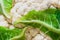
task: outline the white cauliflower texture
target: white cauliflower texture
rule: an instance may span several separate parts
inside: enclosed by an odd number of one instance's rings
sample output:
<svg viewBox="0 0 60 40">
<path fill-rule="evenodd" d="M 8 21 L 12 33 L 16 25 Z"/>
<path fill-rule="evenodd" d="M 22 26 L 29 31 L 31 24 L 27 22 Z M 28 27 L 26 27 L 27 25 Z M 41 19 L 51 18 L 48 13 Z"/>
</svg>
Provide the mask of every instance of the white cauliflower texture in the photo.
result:
<svg viewBox="0 0 60 40">
<path fill-rule="evenodd" d="M 8 27 L 8 23 L 5 19 L 3 15 L 0 15 L 0 26 L 4 26 Z"/>
</svg>

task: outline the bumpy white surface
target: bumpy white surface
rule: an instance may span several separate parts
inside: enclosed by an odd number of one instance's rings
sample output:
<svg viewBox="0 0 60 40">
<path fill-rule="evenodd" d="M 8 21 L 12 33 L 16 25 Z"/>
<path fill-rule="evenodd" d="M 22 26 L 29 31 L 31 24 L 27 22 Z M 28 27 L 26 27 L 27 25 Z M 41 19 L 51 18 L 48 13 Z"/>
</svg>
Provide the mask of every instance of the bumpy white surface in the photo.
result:
<svg viewBox="0 0 60 40">
<path fill-rule="evenodd" d="M 43 40 L 44 38 L 45 37 L 39 34 L 38 34 L 31 40 Z"/>
<path fill-rule="evenodd" d="M 40 34 L 38 34 L 31 40 L 52 40 L 49 36 L 45 36 Z"/>
<path fill-rule="evenodd" d="M 5 19 L 3 15 L 0 15 L 0 26 L 4 26 L 8 27 L 8 23 Z"/>
</svg>

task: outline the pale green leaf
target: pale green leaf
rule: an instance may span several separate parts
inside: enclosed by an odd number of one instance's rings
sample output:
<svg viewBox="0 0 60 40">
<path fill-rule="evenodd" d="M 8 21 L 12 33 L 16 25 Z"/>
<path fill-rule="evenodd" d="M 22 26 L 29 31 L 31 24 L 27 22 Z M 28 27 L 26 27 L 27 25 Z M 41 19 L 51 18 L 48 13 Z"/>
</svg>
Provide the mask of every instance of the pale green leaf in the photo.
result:
<svg viewBox="0 0 60 40">
<path fill-rule="evenodd" d="M 21 23 L 25 24 L 26 26 L 30 26 L 38 28 L 46 34 L 50 36 L 53 40 L 60 40 L 60 23 L 59 22 L 60 20 L 57 18 L 58 16 L 57 14 L 60 13 L 60 9 L 58 12 L 57 10 L 59 9 L 54 9 L 50 8 L 48 9 L 39 11 L 33 10 L 29 12 L 27 13 L 29 14 L 27 14 L 21 18 L 19 20 L 15 21 L 14 25 Z M 60 14 L 59 16 L 60 17 Z"/>
</svg>

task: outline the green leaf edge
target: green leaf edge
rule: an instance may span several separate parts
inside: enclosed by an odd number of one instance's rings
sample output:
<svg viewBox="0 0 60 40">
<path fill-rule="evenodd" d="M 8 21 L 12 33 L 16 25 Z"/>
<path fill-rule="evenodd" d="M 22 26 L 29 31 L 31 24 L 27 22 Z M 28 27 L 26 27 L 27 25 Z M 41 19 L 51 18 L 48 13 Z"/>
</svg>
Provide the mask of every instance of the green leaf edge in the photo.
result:
<svg viewBox="0 0 60 40">
<path fill-rule="evenodd" d="M 1 1 L 0 4 L 1 2 L 1 7 L 4 15 L 8 18 L 11 18 L 11 15 L 5 11 L 4 7 L 3 0 L 0 0 Z"/>
</svg>

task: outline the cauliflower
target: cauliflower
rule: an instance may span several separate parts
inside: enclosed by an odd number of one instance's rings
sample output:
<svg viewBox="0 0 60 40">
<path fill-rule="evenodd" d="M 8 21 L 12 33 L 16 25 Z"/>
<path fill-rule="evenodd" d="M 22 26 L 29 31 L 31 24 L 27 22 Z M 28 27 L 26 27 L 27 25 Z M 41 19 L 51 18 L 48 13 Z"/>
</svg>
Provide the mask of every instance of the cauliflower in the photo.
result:
<svg viewBox="0 0 60 40">
<path fill-rule="evenodd" d="M 54 7 L 58 7 L 59 8 L 60 6 L 58 6 L 60 4 L 58 0 L 14 0 L 13 6 L 14 5 L 13 8 L 11 9 L 11 14 L 12 14 L 12 23 L 14 23 L 16 20 L 23 16 L 23 15 L 26 15 L 30 10 L 37 10 L 38 11 L 38 10 L 43 10 L 43 9 L 46 9 L 50 7 L 53 5 Z M 29 29 L 27 29 L 27 33 L 25 35 L 26 35 L 26 40 L 53 40 L 50 37 L 45 35 L 44 33 L 41 32 L 40 34 L 39 31 L 33 28 L 29 28 Z M 58 4 L 58 5 L 57 5 Z"/>
<path fill-rule="evenodd" d="M 38 10 L 43 10 L 43 9 L 46 9 L 50 7 L 53 5 L 54 7 L 57 7 L 60 8 L 60 0 L 13 0 L 13 8 L 11 9 L 12 20 L 8 19 L 6 20 L 3 15 L 0 15 L 0 26 L 6 26 L 7 27 L 9 26 L 10 29 L 14 29 L 14 25 L 13 25 L 16 20 L 25 15 L 31 10 L 37 10 L 38 11 Z M 48 35 L 46 35 L 45 33 L 43 33 L 39 30 L 37 28 L 28 27 L 25 33 L 25 36 L 26 36 L 26 40 L 52 40 L 52 38 L 49 37 Z M 17 27 L 19 26 L 20 28 L 24 27 L 25 25 L 22 24 L 17 24 Z M 11 23 L 11 24 L 8 24 L 8 23 Z M 12 22 L 12 23 L 11 22 Z"/>
</svg>

